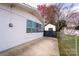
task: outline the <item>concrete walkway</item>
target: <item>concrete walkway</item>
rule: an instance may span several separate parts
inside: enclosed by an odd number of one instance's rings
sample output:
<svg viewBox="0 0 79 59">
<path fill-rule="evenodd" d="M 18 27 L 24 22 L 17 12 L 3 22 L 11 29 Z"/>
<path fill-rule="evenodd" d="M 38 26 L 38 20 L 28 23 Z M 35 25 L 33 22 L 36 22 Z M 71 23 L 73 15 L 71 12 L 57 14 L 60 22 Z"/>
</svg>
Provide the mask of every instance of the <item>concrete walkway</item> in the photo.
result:
<svg viewBox="0 0 79 59">
<path fill-rule="evenodd" d="M 0 55 L 9 55 L 14 56 L 12 55 L 25 56 L 58 56 L 59 54 L 58 44 L 58 40 L 55 38 L 47 37 L 43 37 L 38 39 L 37 39 L 33 41 L 32 40 L 30 44 L 30 42 L 28 43 L 24 43 L 24 44 L 11 49 L 6 51 L 1 54 Z"/>
<path fill-rule="evenodd" d="M 43 40 L 38 41 L 35 43 L 29 46 L 29 49 L 28 49 L 21 54 L 19 55 L 25 55 L 38 56 L 58 56 L 59 55 L 58 42 L 56 38 L 46 37 L 42 37 L 44 38 L 40 38 Z"/>
</svg>

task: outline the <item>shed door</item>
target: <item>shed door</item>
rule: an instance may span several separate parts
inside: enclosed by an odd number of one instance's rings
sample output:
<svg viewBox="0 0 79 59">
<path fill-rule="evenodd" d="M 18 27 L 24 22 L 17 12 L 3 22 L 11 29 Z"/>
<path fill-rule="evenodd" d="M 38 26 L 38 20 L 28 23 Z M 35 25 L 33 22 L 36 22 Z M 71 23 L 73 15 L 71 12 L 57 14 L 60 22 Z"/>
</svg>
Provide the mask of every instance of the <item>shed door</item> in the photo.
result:
<svg viewBox="0 0 79 59">
<path fill-rule="evenodd" d="M 49 28 L 49 31 L 53 31 L 53 28 Z"/>
</svg>

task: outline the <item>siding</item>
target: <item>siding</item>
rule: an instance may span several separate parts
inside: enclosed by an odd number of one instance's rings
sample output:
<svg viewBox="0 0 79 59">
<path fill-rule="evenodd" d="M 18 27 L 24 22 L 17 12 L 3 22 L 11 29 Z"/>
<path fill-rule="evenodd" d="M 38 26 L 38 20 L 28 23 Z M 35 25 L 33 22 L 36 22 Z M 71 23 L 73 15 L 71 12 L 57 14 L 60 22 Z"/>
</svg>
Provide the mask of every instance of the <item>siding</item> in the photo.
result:
<svg viewBox="0 0 79 59">
<path fill-rule="evenodd" d="M 16 8 L 16 7 L 12 9 L 12 13 L 11 10 L 9 7 L 10 6 L 5 4 L 1 5 L 0 3 L 0 25 L 1 23 L 0 28 L 0 51 L 4 51 L 5 50 L 16 46 L 23 43 L 28 42 L 32 40 L 43 36 L 43 33 L 42 32 L 36 33 L 26 33 L 26 21 L 27 19 L 31 19 L 31 20 L 36 22 L 42 24 L 36 17 L 30 14 L 25 10 L 23 10 L 20 8 Z M 10 22 L 11 23 L 13 24 L 13 27 L 11 28 L 8 26 Z"/>
</svg>

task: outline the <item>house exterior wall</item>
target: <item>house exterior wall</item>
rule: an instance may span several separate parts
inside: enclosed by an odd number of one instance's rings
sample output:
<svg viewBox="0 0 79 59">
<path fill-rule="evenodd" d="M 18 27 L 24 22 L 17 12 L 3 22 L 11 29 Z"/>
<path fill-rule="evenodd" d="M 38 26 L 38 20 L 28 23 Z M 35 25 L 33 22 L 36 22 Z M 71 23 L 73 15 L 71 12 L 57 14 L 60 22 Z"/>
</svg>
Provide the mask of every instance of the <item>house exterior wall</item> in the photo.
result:
<svg viewBox="0 0 79 59">
<path fill-rule="evenodd" d="M 37 19 L 39 18 L 37 18 L 31 14 L 29 13 L 25 10 L 18 7 L 13 8 L 11 9 L 9 4 L 0 4 L 0 52 L 5 50 L 16 46 L 20 44 L 25 43 L 38 38 L 43 36 L 43 32 L 31 33 L 26 33 L 26 27 L 27 29 L 26 22 L 27 24 L 27 19 L 29 19 L 36 22 L 40 24 L 43 24 Z M 13 27 L 9 27 L 9 23 L 12 23 L 13 25 Z"/>
</svg>

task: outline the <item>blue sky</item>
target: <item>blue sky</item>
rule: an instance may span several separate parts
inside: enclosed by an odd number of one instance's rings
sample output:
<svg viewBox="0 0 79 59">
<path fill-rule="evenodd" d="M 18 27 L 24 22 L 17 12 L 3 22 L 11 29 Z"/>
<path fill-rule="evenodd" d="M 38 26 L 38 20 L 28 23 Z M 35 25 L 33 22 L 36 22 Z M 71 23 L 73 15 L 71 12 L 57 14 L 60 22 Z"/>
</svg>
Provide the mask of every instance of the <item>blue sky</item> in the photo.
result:
<svg viewBox="0 0 79 59">
<path fill-rule="evenodd" d="M 76 10 L 74 9 L 79 9 L 79 3 L 73 3 L 73 4 L 72 10 L 73 9 Z M 65 6 L 70 7 L 70 6 L 72 3 L 65 3 L 64 8 Z"/>
<path fill-rule="evenodd" d="M 79 9 L 79 3 L 75 3 L 73 9 Z"/>
</svg>

